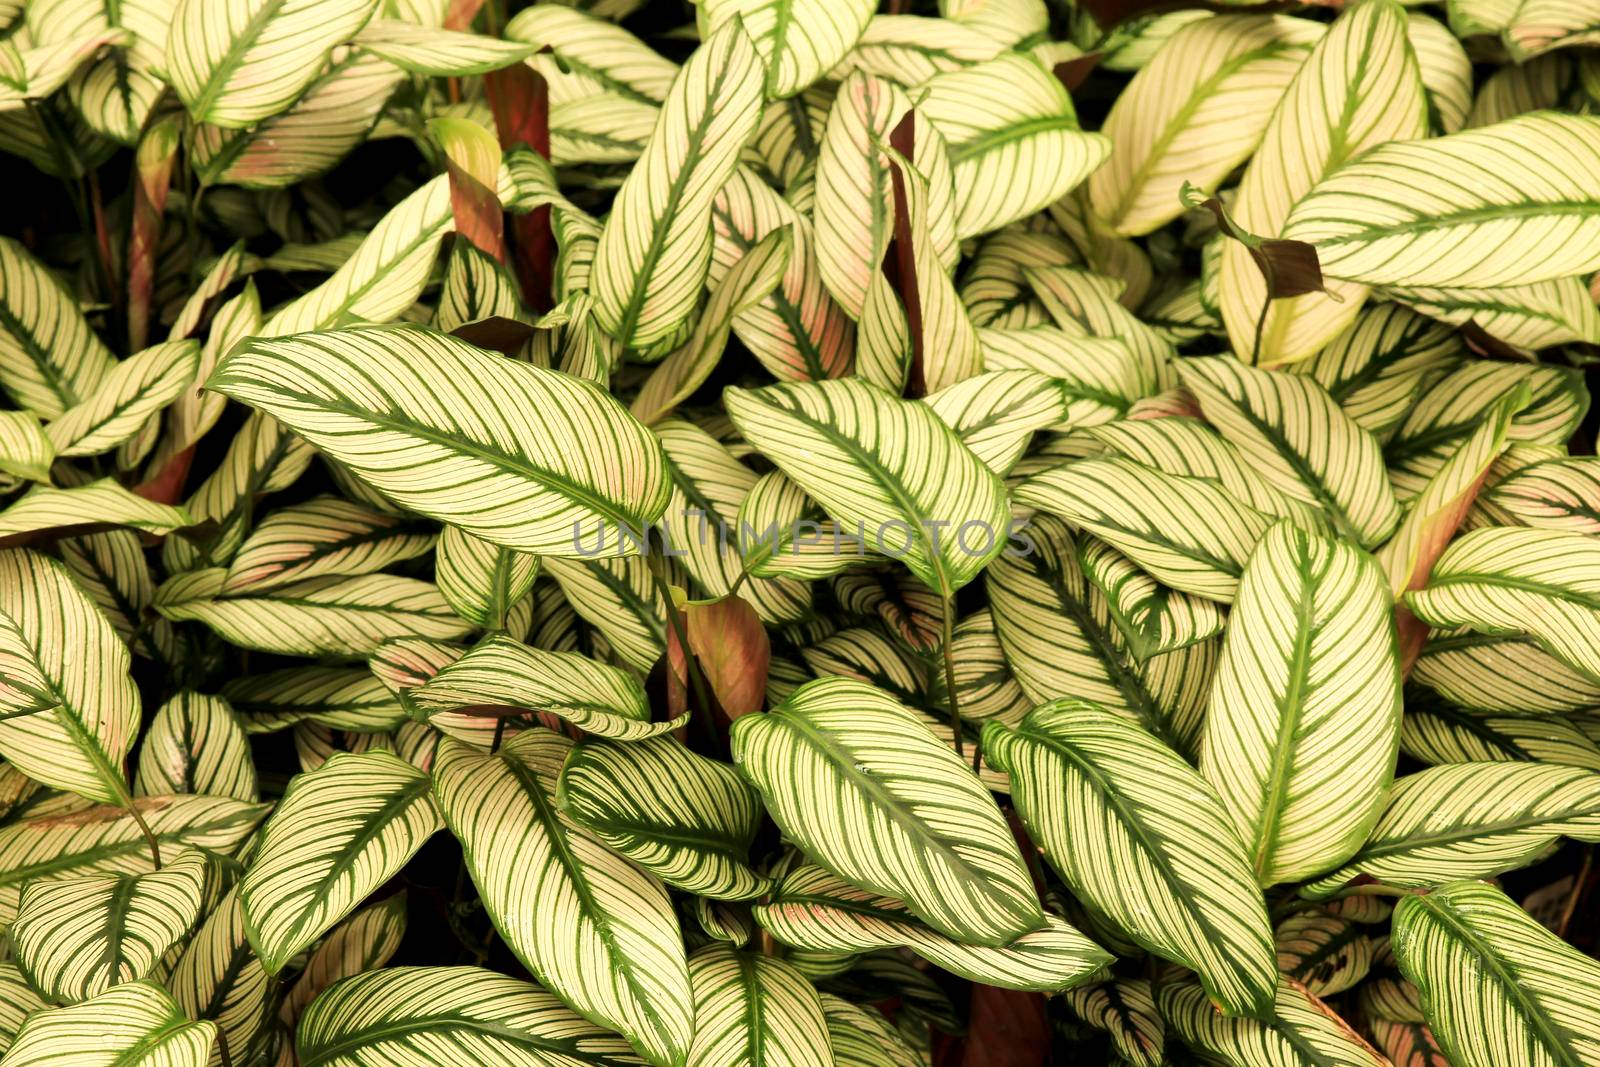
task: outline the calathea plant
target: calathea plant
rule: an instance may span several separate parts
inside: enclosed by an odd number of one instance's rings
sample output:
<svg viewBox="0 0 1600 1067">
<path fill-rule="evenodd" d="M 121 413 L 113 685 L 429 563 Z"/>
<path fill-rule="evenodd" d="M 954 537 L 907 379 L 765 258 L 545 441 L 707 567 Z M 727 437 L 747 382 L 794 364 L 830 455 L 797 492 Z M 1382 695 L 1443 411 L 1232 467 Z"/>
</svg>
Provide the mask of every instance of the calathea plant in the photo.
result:
<svg viewBox="0 0 1600 1067">
<path fill-rule="evenodd" d="M 1592 0 L 1444 0 L 1166 7 L 1092 0 L 0 0 L 0 148 L 11 155 L 0 281 L 0 1067 L 373 1067 L 377 1065 L 886 1067 L 1077 1064 L 1267 1067 L 1598 1067 L 1600 1014 L 1592 843 L 1600 839 L 1600 469 L 1585 377 L 1600 344 L 1600 7 Z"/>
</svg>

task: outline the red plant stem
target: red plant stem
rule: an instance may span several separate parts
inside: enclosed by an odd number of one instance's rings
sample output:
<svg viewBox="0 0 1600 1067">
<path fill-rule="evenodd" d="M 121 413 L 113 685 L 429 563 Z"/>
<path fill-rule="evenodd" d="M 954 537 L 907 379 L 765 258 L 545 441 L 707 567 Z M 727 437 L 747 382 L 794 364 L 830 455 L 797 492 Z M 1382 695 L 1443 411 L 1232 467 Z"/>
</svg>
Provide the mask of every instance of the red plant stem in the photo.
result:
<svg viewBox="0 0 1600 1067">
<path fill-rule="evenodd" d="M 526 63 L 485 75 L 485 85 L 502 149 L 525 143 L 548 161 L 550 154 L 548 85 L 544 76 Z M 512 216 L 512 235 L 516 271 L 526 302 L 538 312 L 548 311 L 553 304 L 553 258 L 554 244 L 549 205 L 542 205 L 527 214 Z"/>
</svg>

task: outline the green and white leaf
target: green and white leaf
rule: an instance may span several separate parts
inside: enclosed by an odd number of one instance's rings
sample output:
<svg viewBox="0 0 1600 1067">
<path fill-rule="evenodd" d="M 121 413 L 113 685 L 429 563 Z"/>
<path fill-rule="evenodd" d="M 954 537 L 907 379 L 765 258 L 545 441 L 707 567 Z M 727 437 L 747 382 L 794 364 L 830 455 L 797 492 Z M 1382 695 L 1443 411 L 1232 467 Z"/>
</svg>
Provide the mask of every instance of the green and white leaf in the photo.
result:
<svg viewBox="0 0 1600 1067">
<path fill-rule="evenodd" d="M 1239 227 L 1266 238 L 1278 237 L 1294 205 L 1318 182 L 1367 149 L 1390 141 L 1420 138 L 1428 133 L 1428 103 L 1415 52 L 1410 44 L 1408 15 L 1398 2 L 1380 0 L 1355 7 L 1339 17 L 1313 49 L 1278 104 L 1229 210 Z M 1330 282 L 1328 290 L 1272 301 L 1262 314 L 1268 295 L 1266 279 L 1242 242 L 1225 239 L 1220 266 L 1221 311 L 1234 352 L 1254 363 L 1268 366 L 1311 357 L 1351 322 L 1366 298 L 1365 286 L 1355 283 Z"/>
<path fill-rule="evenodd" d="M 652 722 L 649 702 L 634 675 L 575 653 L 536 649 L 503 634 L 489 636 L 460 659 L 440 670 L 429 682 L 406 693 L 410 704 L 426 715 L 482 705 L 525 708 L 552 713 L 593 734 L 623 741 L 635 741 L 657 736 L 683 725 L 686 715 L 668 721 Z"/>
<path fill-rule="evenodd" d="M 1496 481 L 1478 495 L 1471 518 L 1484 525 L 1525 526 L 1600 534 L 1600 458 L 1576 456 L 1548 459 L 1525 466 Z"/>
<path fill-rule="evenodd" d="M 37 415 L 30 411 L 19 410 L 0 412 L 0 473 L 37 482 L 48 483 L 51 479 L 50 468 L 56 456 L 54 443 L 44 430 Z"/>
<path fill-rule="evenodd" d="M 100 806 L 42 815 L 0 828 L 0 926 L 9 926 L 17 914 L 22 888 L 30 883 L 113 874 L 141 874 L 154 870 L 149 844 L 127 808 Z M 190 845 L 229 856 L 237 852 L 267 811 L 265 806 L 218 797 L 181 795 L 139 798 L 133 802 L 167 857 Z"/>
<path fill-rule="evenodd" d="M 939 967 L 976 982 L 1012 989 L 1056 993 L 1090 981 L 1112 962 L 1112 956 L 1060 918 L 1047 913 L 1045 926 L 1000 947 L 985 947 L 950 939 L 914 917 L 902 901 L 866 892 L 818 867 L 807 865 L 789 872 L 769 901 L 752 908 L 761 927 L 790 947 L 811 951 L 857 953 L 881 948 L 906 947 Z"/>
<path fill-rule="evenodd" d="M 264 969 L 247 938 L 236 885 L 231 887 L 194 933 L 165 984 L 189 1018 L 214 1020 L 229 1049 L 243 1058 L 262 1045 L 272 1032 L 269 1025 L 278 991 L 277 980 Z"/>
<path fill-rule="evenodd" d="M 184 690 L 163 704 L 151 722 L 141 743 L 134 785 L 134 795 L 203 794 L 253 802 L 259 799 L 256 770 L 246 733 L 231 705 L 225 698 Z"/>
<path fill-rule="evenodd" d="M 136 495 L 111 478 L 104 478 L 74 488 L 57 489 L 47 485 L 37 485 L 0 511 L 0 538 L 35 532 L 109 526 L 129 527 L 158 535 L 193 525 L 194 520 L 185 509 L 157 503 Z"/>
<path fill-rule="evenodd" d="M 1423 896 L 1404 896 L 1395 908 L 1392 950 L 1403 974 L 1417 986 L 1430 1028 L 1450 1063 L 1473 1067 L 1510 1063 L 1580 1065 L 1600 1058 L 1600 1012 L 1594 993 L 1600 989 L 1600 964 L 1553 935 L 1496 888 L 1478 882 L 1460 882 Z"/>
<path fill-rule="evenodd" d="M 1318 910 L 1297 912 L 1280 922 L 1274 932 L 1278 963 L 1283 974 L 1304 985 L 1307 992 L 1318 997 L 1327 997 L 1354 987 L 1366 977 L 1372 966 L 1376 948 L 1360 923 Z"/>
<path fill-rule="evenodd" d="M 542 1067 L 557 1063 L 641 1064 L 624 1039 L 577 1016 L 553 995 L 534 985 L 476 967 L 395 967 L 370 971 L 341 981 L 313 1001 L 303 1016 L 295 1041 L 301 1067 L 360 1067 L 366 1063 L 420 1064 L 487 1059 L 507 1067 Z"/>
<path fill-rule="evenodd" d="M 1227 618 L 1215 602 L 1186 594 L 1161 585 L 1113 547 L 1094 538 L 1084 538 L 1077 555 L 1085 578 L 1098 589 L 1112 618 L 1132 655 L 1138 662 L 1221 635 Z"/>
<path fill-rule="evenodd" d="M 439 540 L 435 559 L 436 579 L 441 593 L 458 615 L 477 626 L 493 631 L 506 629 L 511 610 L 531 589 L 538 575 L 539 557 L 493 544 L 453 526 L 446 526 Z"/>
<path fill-rule="evenodd" d="M 1063 517 L 1117 548 L 1160 581 L 1174 589 L 1226 603 L 1232 602 L 1245 561 L 1271 521 L 1214 483 L 1196 478 L 1172 475 L 1120 458 L 1093 458 L 1065 464 L 1030 478 L 1015 490 L 1015 501 Z"/>
<path fill-rule="evenodd" d="M 1204 988 L 1193 982 L 1163 984 L 1156 991 L 1157 1004 L 1173 1033 L 1187 1045 L 1220 1061 L 1240 1067 L 1386 1067 L 1389 1062 L 1329 1009 L 1297 983 L 1286 978 L 1278 984 L 1269 1021 L 1219 1016 L 1208 1000 Z"/>
<path fill-rule="evenodd" d="M 1600 774 L 1578 768 L 1543 763 L 1491 762 L 1440 765 L 1398 779 L 1368 840 L 1344 867 L 1302 888 L 1302 896 L 1318 900 L 1334 894 L 1352 878 L 1363 874 L 1397 888 L 1429 887 L 1463 879 L 1484 878 L 1531 863 L 1561 835 L 1587 841 L 1600 838 Z"/>
<path fill-rule="evenodd" d="M 1216 793 L 1188 764 L 1148 733 L 1098 705 L 1060 699 L 1035 709 L 1015 731 L 999 723 L 985 724 L 983 741 L 990 760 L 1012 778 L 1012 799 L 1029 832 L 1075 895 L 1150 951 L 1198 971 L 1208 994 L 1230 1014 L 1270 1017 L 1277 972 L 1266 910 L 1244 847 Z"/>
<path fill-rule="evenodd" d="M 336 753 L 319 769 L 296 777 L 264 828 L 254 858 L 238 890 L 248 936 L 267 972 L 277 974 L 285 964 L 358 906 L 363 899 L 395 874 L 442 824 L 431 796 L 429 777 L 387 752 Z"/>
<path fill-rule="evenodd" d="M 925 402 L 961 437 L 963 443 L 989 468 L 1002 477 L 1022 457 L 1035 431 L 1071 422 L 1075 404 L 1062 384 L 1032 370 L 1022 369 L 994 370 L 964 380 L 924 397 Z"/>
<path fill-rule="evenodd" d="M 21 244 L 9 238 L 0 238 L 0 386 L 18 406 L 32 411 L 42 419 L 53 419 L 92 396 L 116 364 L 111 352 L 90 327 L 76 301 L 60 281 Z"/>
<path fill-rule="evenodd" d="M 307 1005 L 326 989 L 344 978 L 383 967 L 400 947 L 407 926 L 407 894 L 402 891 L 361 909 L 335 927 L 310 955 L 303 970 L 279 1008 L 279 1018 L 287 1025 L 294 1026 Z"/>
<path fill-rule="evenodd" d="M 140 723 L 140 695 L 129 673 L 130 661 L 127 647 L 61 563 L 26 549 L 0 551 L 0 754 L 33 780 L 105 803 L 125 803 L 129 796 L 122 766 Z"/>
<path fill-rule="evenodd" d="M 540 58 L 534 61 L 535 68 L 545 75 L 551 86 L 553 104 L 602 92 L 620 93 L 647 105 L 665 102 L 680 68 L 650 49 L 638 37 L 602 17 L 558 4 L 536 4 L 519 12 L 506 26 L 506 37 L 534 45 L 536 51 L 548 46 L 554 54 L 548 65 Z"/>
<path fill-rule="evenodd" d="M 654 438 L 612 398 L 592 383 L 487 353 L 455 338 L 407 325 L 247 342 L 233 351 L 214 372 L 209 387 L 273 415 L 394 502 L 505 547 L 552 555 L 579 555 L 579 534 L 611 526 L 639 532 L 662 513 L 669 492 L 664 460 Z"/>
<path fill-rule="evenodd" d="M 170 859 L 161 870 L 141 875 L 116 875 L 38 882 L 24 888 L 17 917 L 9 933 L 19 966 L 29 983 L 50 1001 L 71 1004 L 98 996 L 112 987 L 151 976 L 171 948 L 180 942 L 199 918 L 211 878 L 210 863 L 204 854 L 191 848 Z"/>
<path fill-rule="evenodd" d="M 917 110 L 944 136 L 951 160 L 958 210 L 955 226 L 958 239 L 989 232 L 1039 211 L 1077 186 L 1113 152 L 1111 139 L 1080 129 L 1070 96 L 1059 80 L 1032 57 L 1010 52 L 990 61 L 937 76 L 925 84 Z"/>
<path fill-rule="evenodd" d="M 1140 979 L 1114 979 L 1094 985 L 1084 986 L 1068 991 L 1063 998 L 1072 1013 L 1085 1023 L 1107 1034 L 1111 1050 L 1125 1063 L 1137 1067 L 1160 1067 L 1164 1063 L 1165 1025 L 1156 1008 L 1150 982 Z"/>
<path fill-rule="evenodd" d="M 810 982 L 792 965 L 774 957 L 740 952 L 726 945 L 714 943 L 695 950 L 688 959 L 690 981 L 694 996 L 695 1034 L 687 1056 L 692 1064 L 757 1063 L 774 1067 L 834 1067 L 834 1056 L 822 1004 Z"/>
<path fill-rule="evenodd" d="M 739 17 L 766 67 L 765 95 L 770 101 L 792 97 L 821 79 L 853 49 L 871 19 L 877 5 L 870 0 L 700 0 L 699 12 L 707 36 Z"/>
<path fill-rule="evenodd" d="M 149 419 L 177 397 L 194 378 L 200 355 L 199 342 L 184 340 L 158 344 L 118 363 L 101 381 L 94 393 L 78 404 L 73 405 L 45 428 L 60 457 L 90 456 L 108 451 L 136 434 Z"/>
<path fill-rule="evenodd" d="M 760 792 L 774 821 L 811 856 L 866 889 L 906 900 L 913 913 L 948 936 L 979 945 L 999 946 L 1042 926 L 1045 920 L 1014 840 L 993 801 L 961 758 L 933 735 L 914 713 L 875 687 L 843 677 L 807 682 L 771 711 L 739 717 L 729 735 L 734 762 Z M 853 826 L 873 826 L 868 834 L 846 832 Z"/>
<path fill-rule="evenodd" d="M 823 991 L 819 996 L 828 1029 L 828 1035 L 836 1067 L 920 1067 L 924 1062 L 907 1041 L 880 1012 L 870 1007 L 862 1007 Z"/>
<path fill-rule="evenodd" d="M 559 780 L 556 803 L 565 814 L 612 849 L 676 887 L 702 897 L 729 900 L 745 900 L 765 892 L 770 882 L 749 866 L 749 848 L 763 812 L 757 794 L 729 766 L 696 754 L 672 737 L 659 737 L 631 743 L 595 739 L 580 743 L 567 758 Z"/>
<path fill-rule="evenodd" d="M 374 17 L 353 37 L 355 46 L 382 58 L 410 73 L 433 77 L 449 76 L 460 77 L 483 74 L 520 62 L 536 50 L 532 45 L 518 42 L 504 41 L 488 36 L 417 25 L 401 20 Z"/>
<path fill-rule="evenodd" d="M 1318 382 L 1306 376 L 1253 368 L 1229 357 L 1187 358 L 1178 367 L 1185 386 L 1194 394 L 1204 415 L 1272 485 L 1285 495 L 1320 508 L 1338 532 L 1368 548 L 1386 540 L 1400 521 L 1400 510 L 1388 481 L 1377 439 L 1348 416 Z"/>
<path fill-rule="evenodd" d="M 904 530 L 908 543 L 899 557 L 913 573 L 942 596 L 949 596 L 972 579 L 1004 545 L 997 535 L 988 552 L 965 553 L 948 537 L 931 544 L 930 528 L 959 529 L 965 522 L 987 523 L 991 532 L 1007 529 L 1008 509 L 1002 484 L 927 405 L 898 398 L 859 379 L 783 384 L 755 390 L 729 388 L 723 401 L 741 433 L 842 524 L 867 528 L 870 549 L 879 549 L 891 526 Z M 922 474 L 933 468 L 942 472 L 938 484 L 929 486 Z"/>
<path fill-rule="evenodd" d="M 1568 343 L 1600 343 L 1600 313 L 1582 277 L 1569 277 L 1523 285 L 1489 289 L 1386 287 L 1382 294 L 1437 320 L 1457 326 L 1473 323 L 1490 336 L 1518 349 L 1535 350 Z"/>
<path fill-rule="evenodd" d="M 321 496 L 270 513 L 252 530 L 229 565 L 223 595 L 252 594 L 311 578 L 368 574 L 426 553 L 435 544 L 431 528 L 403 517 L 374 510 L 334 496 Z"/>
<path fill-rule="evenodd" d="M 284 111 L 317 75 L 332 49 L 355 35 L 373 15 L 379 0 L 227 0 L 219 5 L 212 0 L 179 0 L 173 10 L 164 61 L 165 74 L 194 120 L 230 128 L 241 128 Z"/>
<path fill-rule="evenodd" d="M 218 1031 L 211 1021 L 190 1022 L 167 991 L 149 979 L 115 987 L 84 1003 L 33 1013 L 24 1023 L 3 1059 L 7 1067 L 39 1067 L 70 1062 L 76 1067 L 120 1067 L 123 1063 L 143 1067 L 206 1067 Z"/>
<path fill-rule="evenodd" d="M 324 576 L 236 596 L 224 596 L 225 569 L 209 568 L 175 576 L 157 590 L 153 607 L 164 617 L 176 621 L 199 620 L 234 645 L 287 655 L 326 655 L 365 656 L 387 639 L 412 636 L 444 640 L 464 636 L 472 627 L 452 612 L 435 585 L 420 580 L 380 574 L 347 577 Z"/>
<path fill-rule="evenodd" d="M 387 733 L 406 721 L 406 708 L 376 673 L 360 667 L 302 666 L 228 679 L 220 691 L 239 717 L 247 734 L 270 732 L 305 721 L 352 733 Z M 396 644 L 423 641 L 415 638 L 389 639 L 374 652 L 375 657 Z"/>
<path fill-rule="evenodd" d="M 1400 747 L 1409 756 L 1427 765 L 1495 761 L 1520 761 L 1552 763 L 1600 771 L 1600 746 L 1569 720 L 1557 715 L 1475 711 L 1436 701 L 1425 701 L 1412 698 L 1401 726 Z"/>
<path fill-rule="evenodd" d="M 1381 570 L 1370 556 L 1345 541 L 1315 536 L 1282 521 L 1267 532 L 1248 561 L 1229 620 L 1227 637 L 1207 712 L 1200 771 L 1216 789 L 1263 886 L 1299 881 L 1340 864 L 1358 849 L 1377 818 L 1392 773 L 1401 719 L 1401 673 L 1390 598 Z"/>
<path fill-rule="evenodd" d="M 708 272 L 712 248 L 709 225 L 716 191 L 733 174 L 742 144 L 752 135 L 759 117 L 762 75 L 760 57 L 739 22 L 733 21 L 709 37 L 684 66 L 663 103 L 655 131 L 618 192 L 595 254 L 592 288 L 597 319 L 603 328 L 626 347 L 662 355 L 683 340 Z"/>
<path fill-rule="evenodd" d="M 1406 605 L 1422 620 L 1437 628 L 1466 626 L 1478 632 L 1492 634 L 1529 634 L 1546 650 L 1591 680 L 1600 683 L 1600 548 L 1589 535 L 1562 530 L 1492 527 L 1472 530 L 1455 541 L 1438 560 L 1426 587 L 1406 594 Z"/>
<path fill-rule="evenodd" d="M 1088 187 L 1093 211 L 1112 233 L 1130 237 L 1149 233 L 1183 213 L 1179 192 L 1186 181 L 1209 193 L 1256 150 L 1277 105 L 1324 29 L 1319 23 L 1285 16 L 1228 15 L 1189 23 L 1170 36 L 1117 97 L 1101 130 L 1113 143 L 1109 161 L 1090 176 Z"/>
<path fill-rule="evenodd" d="M 655 1065 L 683 1064 L 693 1038 L 693 1001 L 678 921 L 664 887 L 656 878 L 610 850 L 561 813 L 556 803 L 558 775 L 574 744 L 568 738 L 537 728 L 521 734 L 487 756 L 450 739 L 442 742 L 434 769 L 435 791 L 447 822 L 462 844 L 471 876 L 500 935 L 534 977 L 584 1017 L 621 1033 Z M 318 1008 L 314 1003 L 301 1025 L 312 1026 Z"/>
<path fill-rule="evenodd" d="M 1600 705 L 1600 686 L 1542 649 L 1532 638 L 1505 638 L 1462 630 L 1435 632 L 1424 647 L 1411 677 L 1454 703 L 1479 710 L 1530 713 L 1568 713 Z"/>
<path fill-rule="evenodd" d="M 1440 138 L 1380 145 L 1316 184 L 1295 204 L 1281 235 L 1315 245 L 1324 276 L 1376 285 L 1484 288 L 1525 285 L 1592 271 L 1600 264 L 1593 242 L 1600 226 L 1600 119 L 1540 112 Z M 1533 160 L 1557 156 L 1565 161 L 1555 172 L 1529 170 Z"/>
</svg>

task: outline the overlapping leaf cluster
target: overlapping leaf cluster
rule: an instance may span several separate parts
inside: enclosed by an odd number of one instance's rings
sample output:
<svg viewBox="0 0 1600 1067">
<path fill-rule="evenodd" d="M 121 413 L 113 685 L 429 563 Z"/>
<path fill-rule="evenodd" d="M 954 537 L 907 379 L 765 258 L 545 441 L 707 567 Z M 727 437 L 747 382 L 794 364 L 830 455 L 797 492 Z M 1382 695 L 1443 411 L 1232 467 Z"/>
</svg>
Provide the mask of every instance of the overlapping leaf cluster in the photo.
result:
<svg viewBox="0 0 1600 1067">
<path fill-rule="evenodd" d="M 1170 11 L 1024 0 L 577 0 L 0 0 L 0 148 L 80 224 L 0 238 L 0 1054 L 11 1065 L 727 1064 L 1224 1063 L 1239 1067 L 1600 1065 L 1591 842 L 1600 841 L 1600 476 L 1584 374 L 1600 348 L 1600 7 L 1591 0 L 1492 0 Z"/>
</svg>

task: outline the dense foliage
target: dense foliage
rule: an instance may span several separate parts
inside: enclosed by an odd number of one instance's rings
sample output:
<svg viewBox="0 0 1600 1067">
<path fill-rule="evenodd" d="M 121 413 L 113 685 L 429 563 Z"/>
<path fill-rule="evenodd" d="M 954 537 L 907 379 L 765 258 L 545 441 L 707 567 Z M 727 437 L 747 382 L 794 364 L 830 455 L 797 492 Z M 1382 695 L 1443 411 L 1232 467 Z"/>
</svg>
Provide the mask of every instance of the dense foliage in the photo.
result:
<svg viewBox="0 0 1600 1067">
<path fill-rule="evenodd" d="M 1165 10 L 1123 0 L 362 0 L 0 0 L 0 149 L 10 154 L 0 281 L 0 1067 L 375 1067 L 379 1065 L 896 1067 L 1068 1063 L 1282 1067 L 1600 1067 L 1600 987 L 1591 842 L 1600 841 L 1600 474 L 1585 378 L 1600 346 L 1600 0 L 1376 0 Z"/>
</svg>

